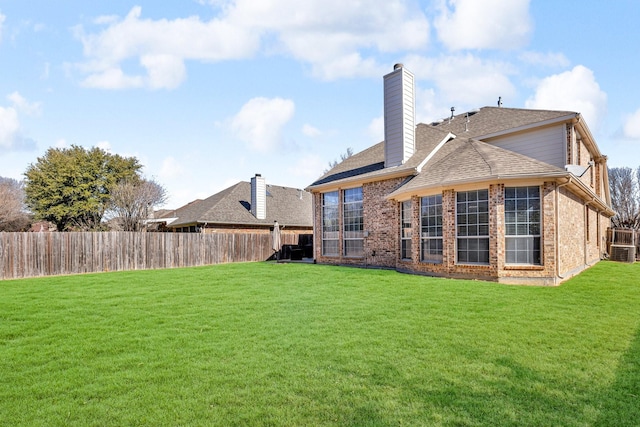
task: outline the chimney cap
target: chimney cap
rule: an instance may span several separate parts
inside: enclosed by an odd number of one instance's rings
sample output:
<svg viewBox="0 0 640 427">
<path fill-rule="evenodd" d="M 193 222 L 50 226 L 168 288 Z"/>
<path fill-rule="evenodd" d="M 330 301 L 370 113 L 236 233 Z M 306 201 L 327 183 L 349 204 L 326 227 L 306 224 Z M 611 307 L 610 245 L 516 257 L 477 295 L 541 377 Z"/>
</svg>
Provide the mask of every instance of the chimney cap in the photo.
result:
<svg viewBox="0 0 640 427">
<path fill-rule="evenodd" d="M 403 64 L 401 63 L 398 63 L 394 64 L 394 70 L 396 70 L 400 68 L 403 68 Z"/>
<path fill-rule="evenodd" d="M 261 174 L 260 173 L 256 173 L 255 176 L 256 177 L 261 177 Z"/>
</svg>

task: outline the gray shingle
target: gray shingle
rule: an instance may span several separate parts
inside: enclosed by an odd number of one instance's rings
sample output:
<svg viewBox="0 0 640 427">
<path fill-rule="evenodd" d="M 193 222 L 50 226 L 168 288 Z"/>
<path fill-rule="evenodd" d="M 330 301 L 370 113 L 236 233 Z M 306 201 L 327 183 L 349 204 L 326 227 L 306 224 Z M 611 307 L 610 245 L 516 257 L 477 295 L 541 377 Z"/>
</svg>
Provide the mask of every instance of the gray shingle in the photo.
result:
<svg viewBox="0 0 640 427">
<path fill-rule="evenodd" d="M 276 220 L 282 225 L 311 227 L 313 223 L 312 216 L 312 195 L 304 190 L 267 184 L 266 211 L 266 217 L 263 221 L 258 219 L 250 213 L 251 193 L 251 182 L 240 182 L 203 200 L 190 203 L 176 210 L 174 216 L 179 218 L 170 224 L 170 227 L 182 226 L 198 223 L 242 225 L 272 225 Z"/>
</svg>

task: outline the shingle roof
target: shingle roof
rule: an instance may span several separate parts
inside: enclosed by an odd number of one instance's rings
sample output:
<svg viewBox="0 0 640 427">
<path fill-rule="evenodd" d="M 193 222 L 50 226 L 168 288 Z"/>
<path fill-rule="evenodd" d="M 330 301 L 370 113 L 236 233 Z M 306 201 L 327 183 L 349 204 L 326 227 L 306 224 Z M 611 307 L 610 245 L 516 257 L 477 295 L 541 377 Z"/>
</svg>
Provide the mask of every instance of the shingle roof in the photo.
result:
<svg viewBox="0 0 640 427">
<path fill-rule="evenodd" d="M 453 119 L 429 124 L 419 124 L 416 128 L 416 150 L 413 156 L 402 165 L 394 168 L 384 168 L 384 142 L 379 143 L 343 161 L 309 186 L 310 189 L 330 183 L 335 184 L 346 183 L 354 179 L 374 179 L 391 172 L 406 172 L 406 177 L 421 172 L 416 169 L 448 134 L 456 135 L 456 140 L 446 143 L 424 167 L 418 178 L 413 179 L 403 187 L 419 185 L 436 185 L 432 180 L 443 180 L 442 176 L 463 180 L 493 176 L 557 173 L 563 170 L 533 159 L 477 141 L 469 143 L 469 139 L 481 137 L 524 127 L 540 125 L 577 116 L 576 112 L 493 107 L 484 107 L 474 111 L 457 115 Z M 453 147 L 464 148 L 464 153 L 451 153 Z M 466 141 L 467 145 L 461 145 L 460 140 Z M 443 166 L 438 163 L 446 160 Z M 452 157 L 445 157 L 447 153 Z"/>
<path fill-rule="evenodd" d="M 266 201 L 266 217 L 263 221 L 258 219 L 250 212 L 251 194 L 251 184 L 247 182 L 240 182 L 203 200 L 190 203 L 176 210 L 172 216 L 179 218 L 168 226 L 173 227 L 199 223 L 241 225 L 272 225 L 276 220 L 282 225 L 311 227 L 313 223 L 312 214 L 312 195 L 304 190 L 273 185 L 266 185 L 267 194 Z"/>
<path fill-rule="evenodd" d="M 398 172 L 406 171 L 406 175 L 412 175 L 419 165 L 433 150 L 443 139 L 447 138 L 448 132 L 434 128 L 425 124 L 419 124 L 416 128 L 416 149 L 413 156 L 406 162 L 403 165 L 391 168 L 384 168 L 384 142 L 381 142 L 369 148 L 346 159 L 310 185 L 310 188 L 320 185 L 330 183 L 336 184 L 347 181 L 353 177 L 374 179 L 391 171 Z"/>
<path fill-rule="evenodd" d="M 440 122 L 433 122 L 431 126 L 442 131 L 454 133 L 456 135 L 468 138 L 477 138 L 488 135 L 518 128 L 524 126 L 540 123 L 569 116 L 577 116 L 576 112 L 564 111 L 540 110 L 494 107 L 483 107 L 477 110 L 457 115 L 451 120 L 445 119 Z M 468 119 L 467 123 L 467 114 L 469 114 Z"/>
<path fill-rule="evenodd" d="M 474 181 L 478 182 L 500 178 L 518 178 L 516 177 L 567 175 L 565 170 L 517 153 L 479 141 L 467 138 L 456 138 L 446 143 L 427 163 L 421 173 L 388 197 L 392 197 L 396 194 L 432 187 L 450 186 L 459 183 Z"/>
</svg>

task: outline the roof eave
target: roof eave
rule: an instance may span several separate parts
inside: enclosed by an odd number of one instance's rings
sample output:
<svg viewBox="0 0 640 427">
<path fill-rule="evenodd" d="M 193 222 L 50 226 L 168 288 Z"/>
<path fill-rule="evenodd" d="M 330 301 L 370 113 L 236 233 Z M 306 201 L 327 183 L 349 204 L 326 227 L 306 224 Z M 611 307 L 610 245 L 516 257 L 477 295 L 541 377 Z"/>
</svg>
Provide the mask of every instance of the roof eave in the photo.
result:
<svg viewBox="0 0 640 427">
<path fill-rule="evenodd" d="M 496 181 L 509 181 L 533 179 L 542 179 L 549 178 L 556 179 L 568 176 L 572 174 L 562 171 L 555 173 L 521 174 L 494 175 L 486 177 L 482 179 L 473 178 L 463 179 L 430 185 L 404 190 L 401 188 L 392 193 L 387 196 L 387 200 L 394 200 L 399 201 L 406 200 L 416 193 L 428 190 L 446 189 L 458 186 L 462 186 L 475 183 L 479 184 Z"/>
<path fill-rule="evenodd" d="M 305 191 L 314 193 L 332 191 L 351 187 L 355 187 L 365 183 L 375 182 L 379 181 L 416 175 L 418 172 L 416 167 L 408 168 L 398 167 L 388 168 L 389 169 L 394 169 L 381 174 L 371 175 L 367 175 L 367 174 L 330 182 L 324 184 L 312 185 L 306 188 Z"/>
</svg>

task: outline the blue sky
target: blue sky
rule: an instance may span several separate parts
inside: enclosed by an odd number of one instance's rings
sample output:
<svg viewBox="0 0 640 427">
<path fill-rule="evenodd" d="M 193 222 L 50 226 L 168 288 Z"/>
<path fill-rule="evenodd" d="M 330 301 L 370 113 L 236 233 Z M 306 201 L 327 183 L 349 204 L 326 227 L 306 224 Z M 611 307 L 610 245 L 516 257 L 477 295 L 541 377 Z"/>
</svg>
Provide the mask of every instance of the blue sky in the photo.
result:
<svg viewBox="0 0 640 427">
<path fill-rule="evenodd" d="M 640 15 L 640 0 L 595 1 L 489 0 L 367 0 L 356 2 L 340 0 L 231 0 L 97 1 L 0 0 L 0 176 L 21 179 L 24 170 L 50 147 L 98 146 L 115 153 L 139 158 L 146 174 L 166 187 L 171 197 L 166 207 L 177 207 L 196 198 L 203 198 L 260 172 L 269 184 L 303 188 L 315 180 L 331 162 L 350 147 L 356 152 L 382 140 L 382 77 L 399 61 L 416 75 L 417 121 L 427 122 L 448 116 L 453 105 L 457 112 L 494 104 L 501 95 L 505 107 L 558 109 L 582 112 L 610 166 L 640 166 L 640 31 L 636 22 Z"/>
</svg>

